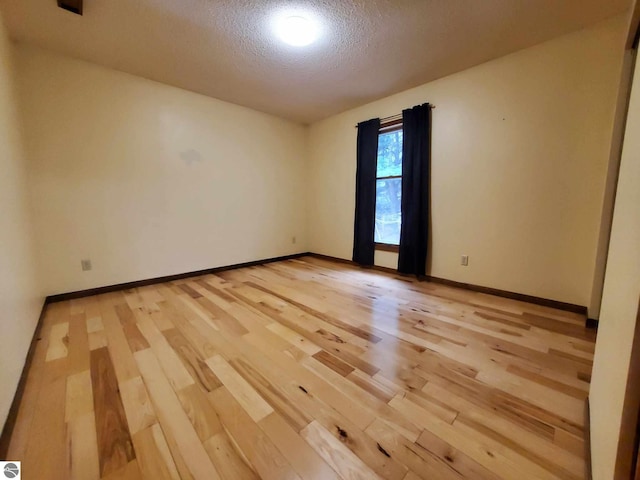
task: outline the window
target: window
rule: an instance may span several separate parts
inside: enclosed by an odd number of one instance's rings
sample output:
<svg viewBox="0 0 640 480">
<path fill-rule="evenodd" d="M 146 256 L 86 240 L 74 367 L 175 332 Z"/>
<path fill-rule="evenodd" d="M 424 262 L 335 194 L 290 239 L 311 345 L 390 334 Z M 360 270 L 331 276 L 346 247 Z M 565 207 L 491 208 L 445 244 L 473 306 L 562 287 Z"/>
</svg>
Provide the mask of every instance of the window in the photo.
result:
<svg viewBox="0 0 640 480">
<path fill-rule="evenodd" d="M 376 249 L 396 251 L 400 239 L 401 217 L 402 163 L 402 150 L 403 136 L 402 125 L 401 121 L 385 124 L 381 127 L 378 139 L 378 148 L 376 178 L 375 237 Z"/>
</svg>

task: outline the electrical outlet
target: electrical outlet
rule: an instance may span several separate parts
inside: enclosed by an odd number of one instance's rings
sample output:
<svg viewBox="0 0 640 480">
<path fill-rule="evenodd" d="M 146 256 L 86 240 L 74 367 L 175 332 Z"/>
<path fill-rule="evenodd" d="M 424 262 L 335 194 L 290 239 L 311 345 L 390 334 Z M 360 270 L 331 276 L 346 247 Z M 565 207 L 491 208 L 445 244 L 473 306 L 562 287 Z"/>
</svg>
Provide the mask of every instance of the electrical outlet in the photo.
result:
<svg viewBox="0 0 640 480">
<path fill-rule="evenodd" d="M 468 266 L 468 263 L 469 259 L 468 255 L 462 255 L 461 258 L 461 265 L 464 266 Z"/>
<path fill-rule="evenodd" d="M 296 236 L 293 236 L 292 239 L 292 244 L 296 244 Z"/>
<path fill-rule="evenodd" d="M 82 271 L 88 271 L 92 270 L 92 266 L 91 261 L 90 259 L 83 259 L 85 260 L 81 260 L 81 263 Z"/>
</svg>

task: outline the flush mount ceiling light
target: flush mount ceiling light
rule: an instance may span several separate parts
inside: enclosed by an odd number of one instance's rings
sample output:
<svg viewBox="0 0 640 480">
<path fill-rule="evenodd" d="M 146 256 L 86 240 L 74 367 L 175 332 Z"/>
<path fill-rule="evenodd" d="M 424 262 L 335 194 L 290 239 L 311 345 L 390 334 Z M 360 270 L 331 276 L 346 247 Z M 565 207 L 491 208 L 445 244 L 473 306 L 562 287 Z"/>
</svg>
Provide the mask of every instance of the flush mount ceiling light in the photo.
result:
<svg viewBox="0 0 640 480">
<path fill-rule="evenodd" d="M 275 32 L 282 41 L 290 45 L 298 47 L 306 46 L 312 43 L 318 38 L 320 31 L 318 22 L 306 15 L 298 13 L 282 14 L 276 18 L 274 25 Z"/>
</svg>

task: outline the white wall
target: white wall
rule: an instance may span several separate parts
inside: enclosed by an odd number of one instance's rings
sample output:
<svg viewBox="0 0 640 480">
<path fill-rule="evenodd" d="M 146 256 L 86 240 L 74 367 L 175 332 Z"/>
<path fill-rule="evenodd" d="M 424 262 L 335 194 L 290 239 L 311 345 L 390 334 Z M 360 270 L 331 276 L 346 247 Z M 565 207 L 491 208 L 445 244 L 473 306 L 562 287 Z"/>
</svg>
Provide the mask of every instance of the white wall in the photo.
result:
<svg viewBox="0 0 640 480">
<path fill-rule="evenodd" d="M 613 479 L 626 384 L 640 296 L 640 63 L 637 63 L 632 88 L 616 197 L 599 326 L 590 392 L 592 468 L 594 480 L 608 480 Z"/>
<path fill-rule="evenodd" d="M 9 43 L 0 18 L 0 337 L 2 344 L 0 351 L 0 428 L 4 425 L 17 385 L 43 302 L 35 275 L 26 184 L 26 176 L 13 88 L 13 73 Z"/>
<path fill-rule="evenodd" d="M 55 294 L 307 251 L 305 177 L 306 132 L 303 126 L 217 100 L 19 44 L 16 48 L 25 131 L 25 143 L 29 160 L 39 252 L 39 269 L 47 294 Z M 82 273 L 80 260 L 90 257 L 94 270 Z"/>
<path fill-rule="evenodd" d="M 603 196 L 623 50 L 625 19 L 620 17 L 335 116 L 310 126 L 309 220 L 311 251 L 343 258 L 352 258 L 356 141 L 356 123 L 374 117 L 383 117 L 399 113 L 402 109 L 427 101 L 436 105 L 433 115 L 432 152 L 432 239 L 430 275 L 587 306 L 590 300 Z M 380 252 L 376 263 L 396 268 L 396 255 Z M 461 254 L 470 255 L 469 267 L 459 266 Z"/>
</svg>

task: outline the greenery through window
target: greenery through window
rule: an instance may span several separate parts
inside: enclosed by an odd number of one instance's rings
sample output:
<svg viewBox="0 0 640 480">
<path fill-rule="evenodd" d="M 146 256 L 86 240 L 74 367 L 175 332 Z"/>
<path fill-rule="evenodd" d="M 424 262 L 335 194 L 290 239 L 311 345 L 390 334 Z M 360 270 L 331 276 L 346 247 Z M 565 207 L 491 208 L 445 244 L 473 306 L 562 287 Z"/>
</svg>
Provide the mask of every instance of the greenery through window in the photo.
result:
<svg viewBox="0 0 640 480">
<path fill-rule="evenodd" d="M 376 179 L 375 241 L 375 243 L 391 245 L 399 245 L 401 221 L 401 194 L 402 172 L 402 152 L 403 132 L 400 124 L 391 130 L 383 131 L 379 134 Z"/>
</svg>

